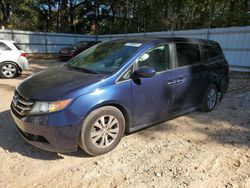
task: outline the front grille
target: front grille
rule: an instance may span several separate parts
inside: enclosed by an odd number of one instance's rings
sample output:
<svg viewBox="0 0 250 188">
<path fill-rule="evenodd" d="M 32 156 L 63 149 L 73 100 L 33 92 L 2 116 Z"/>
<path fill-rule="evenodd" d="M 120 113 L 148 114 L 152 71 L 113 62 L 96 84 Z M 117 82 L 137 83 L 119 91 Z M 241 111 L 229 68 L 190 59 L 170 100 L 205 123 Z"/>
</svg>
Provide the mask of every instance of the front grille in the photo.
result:
<svg viewBox="0 0 250 188">
<path fill-rule="evenodd" d="M 11 105 L 12 111 L 19 117 L 23 117 L 27 115 L 31 109 L 34 103 L 34 102 L 27 100 L 19 94 L 17 93 L 19 92 L 15 91 Z"/>
</svg>

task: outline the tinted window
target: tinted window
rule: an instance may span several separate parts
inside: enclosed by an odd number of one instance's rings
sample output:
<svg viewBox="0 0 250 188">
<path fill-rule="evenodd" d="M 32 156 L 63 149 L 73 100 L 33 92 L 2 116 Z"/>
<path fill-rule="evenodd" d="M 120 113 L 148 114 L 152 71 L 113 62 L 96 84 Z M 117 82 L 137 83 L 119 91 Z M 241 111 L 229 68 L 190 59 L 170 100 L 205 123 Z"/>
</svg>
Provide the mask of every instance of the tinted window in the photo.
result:
<svg viewBox="0 0 250 188">
<path fill-rule="evenodd" d="M 200 54 L 199 45 L 197 44 L 180 43 L 176 43 L 177 57 L 178 61 L 178 65 L 179 67 L 189 65 L 195 64 L 200 62 Z"/>
<path fill-rule="evenodd" d="M 0 43 L 0 49 L 3 51 L 11 50 L 11 48 L 10 48 L 6 45 L 4 43 Z"/>
<path fill-rule="evenodd" d="M 223 60 L 223 56 L 221 52 L 218 48 L 219 47 L 217 47 L 213 45 L 202 45 L 204 56 L 205 60 L 208 60 L 206 61 L 213 63 L 211 62 L 216 62 L 222 60 Z"/>
<path fill-rule="evenodd" d="M 170 56 L 169 45 L 163 45 L 155 47 L 144 54 L 139 58 L 137 67 L 147 66 L 152 67 L 154 68 L 156 72 L 159 72 L 170 69 Z"/>
</svg>

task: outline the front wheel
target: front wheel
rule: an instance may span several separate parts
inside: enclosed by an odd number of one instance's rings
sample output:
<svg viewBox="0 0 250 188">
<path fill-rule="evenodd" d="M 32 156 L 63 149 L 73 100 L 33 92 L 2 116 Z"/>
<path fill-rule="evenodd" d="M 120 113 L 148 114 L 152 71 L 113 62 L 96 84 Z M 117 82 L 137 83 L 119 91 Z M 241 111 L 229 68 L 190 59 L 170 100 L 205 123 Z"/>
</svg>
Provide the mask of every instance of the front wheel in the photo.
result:
<svg viewBox="0 0 250 188">
<path fill-rule="evenodd" d="M 205 94 L 202 105 L 202 111 L 207 112 L 208 112 L 212 111 L 215 107 L 217 103 L 218 97 L 218 92 L 217 88 L 215 84 L 211 84 L 208 88 Z"/>
<path fill-rule="evenodd" d="M 104 154 L 112 150 L 117 146 L 124 134 L 125 128 L 125 120 L 123 115 L 120 110 L 112 106 L 106 106 L 95 110 L 88 115 L 83 124 L 81 129 L 81 133 L 79 145 L 85 152 L 93 156 L 100 155 Z"/>
</svg>

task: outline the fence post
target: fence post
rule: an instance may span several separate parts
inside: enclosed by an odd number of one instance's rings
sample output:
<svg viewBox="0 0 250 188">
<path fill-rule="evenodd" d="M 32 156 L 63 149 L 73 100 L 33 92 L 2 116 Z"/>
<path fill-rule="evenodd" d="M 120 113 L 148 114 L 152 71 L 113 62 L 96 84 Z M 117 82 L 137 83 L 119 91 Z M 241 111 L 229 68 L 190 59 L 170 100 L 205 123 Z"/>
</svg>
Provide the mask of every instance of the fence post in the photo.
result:
<svg viewBox="0 0 250 188">
<path fill-rule="evenodd" d="M 14 41 L 14 33 L 12 28 L 11 33 L 11 40 Z"/>
<path fill-rule="evenodd" d="M 210 36 L 211 20 L 212 15 L 212 11 L 210 7 L 209 14 L 209 22 L 207 32 L 207 40 L 209 40 Z"/>
<path fill-rule="evenodd" d="M 48 53 L 47 40 L 47 36 L 46 32 L 44 32 L 45 46 L 45 50 L 46 56 Z"/>
<path fill-rule="evenodd" d="M 77 38 L 76 33 L 75 32 L 74 37 L 75 44 L 77 41 L 76 37 Z"/>
</svg>

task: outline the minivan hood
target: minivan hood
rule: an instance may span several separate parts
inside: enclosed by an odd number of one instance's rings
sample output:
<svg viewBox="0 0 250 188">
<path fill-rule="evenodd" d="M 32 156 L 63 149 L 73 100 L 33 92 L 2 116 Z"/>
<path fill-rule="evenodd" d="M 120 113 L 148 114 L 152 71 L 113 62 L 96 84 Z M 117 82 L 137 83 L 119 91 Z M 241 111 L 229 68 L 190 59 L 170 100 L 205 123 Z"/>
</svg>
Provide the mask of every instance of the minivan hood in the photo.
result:
<svg viewBox="0 0 250 188">
<path fill-rule="evenodd" d="M 73 70 L 70 70 L 64 66 L 57 66 L 38 73 L 32 76 L 21 83 L 17 88 L 18 93 L 24 97 L 28 99 L 41 100 L 45 101 L 56 100 L 60 98 L 71 91 L 76 89 L 82 87 L 88 86 L 101 80 L 104 76 L 100 74 L 94 74 L 81 72 Z"/>
</svg>

